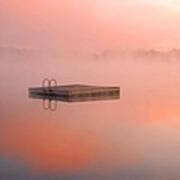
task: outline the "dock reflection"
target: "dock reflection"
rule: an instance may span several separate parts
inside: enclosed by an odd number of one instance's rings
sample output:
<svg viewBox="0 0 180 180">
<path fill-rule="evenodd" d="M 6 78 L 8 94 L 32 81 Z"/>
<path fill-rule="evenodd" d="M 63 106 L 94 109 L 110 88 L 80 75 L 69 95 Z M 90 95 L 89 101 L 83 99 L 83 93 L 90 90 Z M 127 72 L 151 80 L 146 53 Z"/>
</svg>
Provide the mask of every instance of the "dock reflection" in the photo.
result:
<svg viewBox="0 0 180 180">
<path fill-rule="evenodd" d="M 44 110 L 47 110 L 56 111 L 58 107 L 58 102 L 64 102 L 71 103 L 80 102 L 97 101 L 114 100 L 119 100 L 120 98 L 120 94 L 105 94 L 90 96 L 79 96 L 75 98 L 63 96 L 54 95 L 54 94 L 49 95 L 45 94 L 41 94 L 30 92 L 29 93 L 29 98 L 42 100 L 42 106 Z"/>
</svg>

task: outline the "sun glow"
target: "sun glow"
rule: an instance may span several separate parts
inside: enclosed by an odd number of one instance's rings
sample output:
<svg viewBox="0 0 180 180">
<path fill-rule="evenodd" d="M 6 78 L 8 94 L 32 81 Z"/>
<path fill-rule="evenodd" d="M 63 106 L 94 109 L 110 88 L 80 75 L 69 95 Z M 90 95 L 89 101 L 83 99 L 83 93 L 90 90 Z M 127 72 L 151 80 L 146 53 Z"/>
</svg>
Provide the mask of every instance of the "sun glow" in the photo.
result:
<svg viewBox="0 0 180 180">
<path fill-rule="evenodd" d="M 111 11 L 118 9 L 118 11 L 120 7 L 125 6 L 139 6 L 144 5 L 160 7 L 169 9 L 176 10 L 180 11 L 180 1 L 176 0 L 138 0 L 130 1 L 132 0 L 127 0 L 123 2 L 124 1 L 114 0 L 108 0 L 104 1 L 100 0 L 97 0 L 97 2 L 98 6 L 103 8 L 107 10 L 110 10 L 111 8 Z"/>
<path fill-rule="evenodd" d="M 174 0 L 147 0 L 146 3 L 154 6 L 159 6 L 169 9 L 177 11 L 180 11 L 180 1 Z"/>
</svg>

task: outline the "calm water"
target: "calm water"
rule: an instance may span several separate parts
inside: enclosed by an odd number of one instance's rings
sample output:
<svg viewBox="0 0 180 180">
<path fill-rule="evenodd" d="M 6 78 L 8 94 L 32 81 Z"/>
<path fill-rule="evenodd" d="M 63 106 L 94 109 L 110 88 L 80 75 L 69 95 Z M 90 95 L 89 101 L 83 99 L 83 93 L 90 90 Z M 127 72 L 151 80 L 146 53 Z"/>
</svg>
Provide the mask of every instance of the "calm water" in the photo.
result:
<svg viewBox="0 0 180 180">
<path fill-rule="evenodd" d="M 38 56 L 38 54 L 31 56 L 27 55 L 23 55 L 16 57 L 10 55 L 1 57 L 0 64 L 0 175 L 0 180 L 8 180 L 15 179 L 19 180 L 64 179 L 94 179 L 151 180 L 180 180 L 180 175 L 179 169 L 180 165 L 180 61 L 172 59 L 165 60 L 155 59 L 136 59 L 130 58 L 126 59 L 116 58 L 97 59 L 85 58 L 61 57 L 62 58 Z M 37 100 L 29 99 L 27 90 L 29 87 L 39 85 L 44 77 L 53 77 L 63 84 L 80 83 L 98 85 L 116 85 L 121 87 L 122 91 L 120 100 L 94 102 L 76 103 L 71 104 L 59 102 L 57 111 L 53 112 L 43 110 L 41 101 Z"/>
</svg>

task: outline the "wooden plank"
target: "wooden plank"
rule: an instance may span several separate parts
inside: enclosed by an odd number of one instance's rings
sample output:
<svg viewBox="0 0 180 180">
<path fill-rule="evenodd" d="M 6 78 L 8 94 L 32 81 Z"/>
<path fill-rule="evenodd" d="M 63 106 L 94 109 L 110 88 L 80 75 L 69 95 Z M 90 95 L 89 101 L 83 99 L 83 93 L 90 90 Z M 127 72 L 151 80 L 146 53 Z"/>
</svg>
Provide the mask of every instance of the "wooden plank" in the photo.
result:
<svg viewBox="0 0 180 180">
<path fill-rule="evenodd" d="M 106 87 L 98 86 L 82 85 L 76 84 L 74 85 L 59 86 L 48 88 L 50 87 L 45 87 L 29 88 L 29 96 L 32 98 L 47 99 L 64 101 L 71 102 L 85 101 L 96 100 L 102 100 L 119 99 L 120 97 L 120 88 L 118 87 Z"/>
</svg>

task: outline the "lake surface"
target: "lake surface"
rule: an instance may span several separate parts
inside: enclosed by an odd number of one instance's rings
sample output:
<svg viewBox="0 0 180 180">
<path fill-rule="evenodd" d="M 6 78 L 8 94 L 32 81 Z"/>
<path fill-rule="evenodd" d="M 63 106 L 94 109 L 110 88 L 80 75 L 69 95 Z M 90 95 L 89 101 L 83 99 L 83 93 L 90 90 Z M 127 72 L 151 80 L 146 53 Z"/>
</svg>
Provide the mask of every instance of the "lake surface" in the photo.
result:
<svg viewBox="0 0 180 180">
<path fill-rule="evenodd" d="M 18 56 L 10 55 L 2 56 L 0 62 L 0 176 L 0 180 L 9 180 L 13 179 L 22 180 L 32 180 L 81 179 L 92 180 L 96 179 L 149 180 L 180 180 L 180 175 L 179 169 L 180 165 L 180 62 L 176 59 L 156 59 L 142 58 L 138 59 L 117 57 L 100 59 L 88 57 L 71 57 L 41 56 L 37 54 L 31 56 L 26 54 Z M 121 99 L 117 100 L 76 103 L 70 103 L 58 102 L 58 109 L 54 112 L 42 109 L 42 100 L 36 100 L 28 98 L 28 88 L 40 85 L 43 77 L 56 78 L 59 84 L 74 84 L 74 83 L 109 86 L 121 86 Z"/>
</svg>

